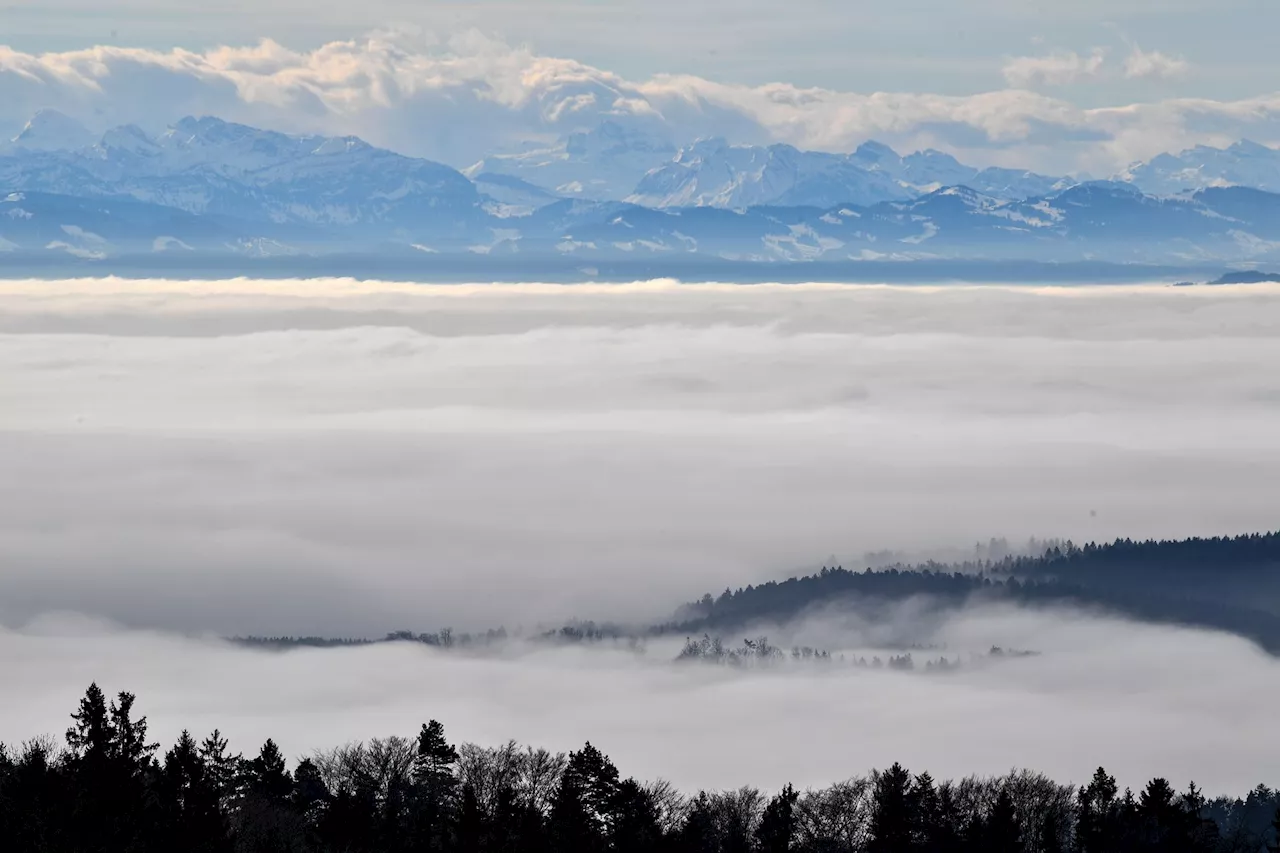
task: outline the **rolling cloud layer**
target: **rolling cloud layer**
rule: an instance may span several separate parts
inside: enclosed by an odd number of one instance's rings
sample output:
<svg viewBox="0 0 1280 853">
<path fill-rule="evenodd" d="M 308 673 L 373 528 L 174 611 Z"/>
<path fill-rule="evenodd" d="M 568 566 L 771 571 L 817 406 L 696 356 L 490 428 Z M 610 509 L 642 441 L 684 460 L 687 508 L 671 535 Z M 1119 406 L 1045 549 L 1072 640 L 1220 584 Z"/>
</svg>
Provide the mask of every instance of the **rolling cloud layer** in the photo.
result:
<svg viewBox="0 0 1280 853">
<path fill-rule="evenodd" d="M 137 627 L 229 633 L 380 634 L 395 629 L 512 627 L 568 618 L 648 619 L 700 594 L 816 567 L 833 557 L 854 566 L 868 550 L 958 547 L 993 536 L 1090 539 L 1230 533 L 1270 528 L 1280 491 L 1280 391 L 1271 366 L 1280 362 L 1280 293 L 1273 288 L 922 288 L 803 286 L 409 286 L 346 282 L 136 282 L 112 281 L 0 283 L 0 378 L 6 390 L 0 460 L 11 475 L 0 484 L 0 620 L 14 626 L 51 611 L 80 611 Z"/>
<path fill-rule="evenodd" d="M 37 54 L 0 46 L 0 130 L 16 131 L 35 110 L 48 107 L 67 112 L 97 127 L 133 122 L 154 130 L 187 114 L 208 114 L 287 131 L 361 134 L 376 144 L 465 167 L 494 150 L 594 127 L 606 119 L 678 143 L 713 134 L 748 143 L 780 141 L 806 148 L 844 152 L 873 137 L 904 150 L 939 147 L 980 165 L 1004 165 L 1058 173 L 1075 170 L 1108 175 L 1139 159 L 1201 143 L 1224 145 L 1246 137 L 1262 142 L 1280 142 L 1280 94 L 1266 93 L 1243 99 L 1176 98 L 1084 108 L 1052 92 L 1055 87 L 1100 74 L 1136 80 L 1174 78 L 1189 71 L 1186 59 L 1133 45 L 1127 56 L 1059 51 L 1010 59 L 1003 68 L 1010 89 L 967 95 L 847 91 L 776 83 L 753 85 L 719 82 L 691 75 L 659 75 L 637 80 L 571 59 L 542 55 L 471 31 L 434 46 L 392 32 L 330 43 L 311 50 L 293 50 L 266 39 L 253 46 L 228 46 L 199 51 L 110 47 Z"/>
</svg>

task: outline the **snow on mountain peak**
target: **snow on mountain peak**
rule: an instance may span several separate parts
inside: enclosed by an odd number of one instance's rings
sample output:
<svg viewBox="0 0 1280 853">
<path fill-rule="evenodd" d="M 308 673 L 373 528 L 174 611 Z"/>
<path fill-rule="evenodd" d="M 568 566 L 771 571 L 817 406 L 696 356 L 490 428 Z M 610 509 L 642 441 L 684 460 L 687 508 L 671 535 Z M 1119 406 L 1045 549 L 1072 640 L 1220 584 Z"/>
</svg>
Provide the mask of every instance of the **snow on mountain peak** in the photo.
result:
<svg viewBox="0 0 1280 853">
<path fill-rule="evenodd" d="M 864 164 L 873 165 L 883 162 L 897 163 L 901 158 L 894 149 L 887 145 L 874 140 L 868 140 L 857 147 L 850 158 Z"/>
<path fill-rule="evenodd" d="M 149 157 L 160 156 L 160 148 L 157 142 L 136 125 L 124 125 L 107 131 L 94 147 L 104 157 L 116 152 Z"/>
<path fill-rule="evenodd" d="M 373 148 L 369 144 L 354 136 L 327 138 L 310 153 L 317 156 L 327 156 L 345 154 L 360 150 L 367 150 Z"/>
<path fill-rule="evenodd" d="M 1280 150 L 1248 140 L 1241 140 L 1225 148 L 1199 145 L 1176 154 L 1161 154 L 1144 163 L 1137 163 L 1117 176 L 1119 180 L 1129 181 L 1146 193 L 1169 196 L 1183 194 L 1214 186 L 1239 185 L 1280 192 Z"/>
<path fill-rule="evenodd" d="M 50 109 L 41 109 L 26 124 L 21 132 L 11 140 L 14 146 L 27 150 L 46 151 L 72 151 L 87 147 L 93 143 L 92 133 L 78 121 L 60 112 Z"/>
</svg>

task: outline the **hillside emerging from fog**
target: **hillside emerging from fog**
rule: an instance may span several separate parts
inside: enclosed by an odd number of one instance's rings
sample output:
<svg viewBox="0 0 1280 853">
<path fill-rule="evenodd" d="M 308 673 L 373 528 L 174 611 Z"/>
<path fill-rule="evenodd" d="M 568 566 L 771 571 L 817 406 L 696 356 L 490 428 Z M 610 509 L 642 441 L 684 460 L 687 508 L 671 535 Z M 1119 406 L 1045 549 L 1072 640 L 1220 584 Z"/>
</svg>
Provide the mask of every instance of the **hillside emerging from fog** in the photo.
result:
<svg viewBox="0 0 1280 853">
<path fill-rule="evenodd" d="M 714 599 L 710 594 L 682 608 L 676 619 L 659 630 L 681 632 L 745 627 L 758 622 L 780 623 L 799 618 L 815 608 L 888 604 L 923 596 L 939 607 L 954 607 L 975 599 L 1032 605 L 1073 604 L 1106 610 L 1140 620 L 1224 630 L 1252 639 L 1273 653 L 1280 650 L 1280 532 L 1224 537 L 1138 542 L 1126 539 L 1100 544 L 1053 546 L 1040 556 L 1009 556 L 999 560 L 954 564 L 936 563 L 857 572 L 838 567 L 824 568 L 816 574 L 725 591 Z"/>
<path fill-rule="evenodd" d="M 808 617 L 854 612 L 872 623 L 905 602 L 919 601 L 925 610 L 945 612 L 976 604 L 1080 607 L 1150 623 L 1211 629 L 1236 634 L 1255 642 L 1273 655 L 1280 651 L 1280 531 L 1229 537 L 1198 538 L 1055 545 L 1036 556 L 1022 555 L 957 563 L 932 562 L 853 571 L 840 567 L 826 567 L 814 574 L 725 590 L 717 597 L 709 593 L 679 608 L 671 620 L 640 628 L 593 622 L 575 622 L 556 629 L 538 629 L 525 638 L 541 642 L 574 643 L 644 639 L 675 635 L 719 635 L 796 622 Z M 365 645 L 374 642 L 416 642 L 440 648 L 475 648 L 504 643 L 512 636 L 504 626 L 479 633 L 395 631 L 378 640 L 307 637 L 240 637 L 242 644 L 279 648 Z M 750 640 L 745 654 L 756 654 Z"/>
</svg>

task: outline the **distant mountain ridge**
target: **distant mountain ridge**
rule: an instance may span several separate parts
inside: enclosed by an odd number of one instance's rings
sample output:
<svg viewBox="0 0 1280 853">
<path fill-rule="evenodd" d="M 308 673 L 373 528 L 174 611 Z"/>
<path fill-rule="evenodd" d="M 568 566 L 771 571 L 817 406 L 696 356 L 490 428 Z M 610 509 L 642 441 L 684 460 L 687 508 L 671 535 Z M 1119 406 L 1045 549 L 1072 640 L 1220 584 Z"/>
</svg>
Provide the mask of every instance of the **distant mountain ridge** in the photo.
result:
<svg viewBox="0 0 1280 853">
<path fill-rule="evenodd" d="M 1122 181 L 1075 181 L 1016 170 L 970 167 L 939 151 L 903 155 L 872 141 L 847 155 L 803 151 L 787 145 L 743 146 L 708 138 L 676 150 L 660 139 L 612 125 L 513 155 L 486 158 L 464 173 L 443 164 L 400 155 L 352 137 L 289 135 L 210 118 L 185 118 L 154 137 L 136 126 L 116 127 L 95 138 L 67 116 L 43 110 L 0 150 L 0 255 L 61 252 L 83 260 L 141 253 L 197 251 L 256 255 L 399 252 L 540 255 L 582 258 L 695 257 L 748 262 L 945 260 L 956 259 L 1248 265 L 1280 262 L 1280 193 L 1226 183 L 1232 177 L 1268 182 L 1267 163 L 1280 170 L 1280 152 L 1249 143 L 1166 156 L 1129 170 Z M 1185 188 L 1174 194 L 1145 192 L 1144 183 Z M 539 180 L 577 175 L 583 178 L 550 188 Z M 1215 185 L 1192 190 L 1189 173 Z M 590 198 L 591 188 L 626 198 Z"/>
<path fill-rule="evenodd" d="M 125 197 L 198 215 L 208 215 L 273 226 L 340 226 L 379 234 L 403 230 L 408 238 L 424 230 L 456 233 L 483 216 L 480 195 L 474 184 L 452 168 L 376 148 L 354 137 L 291 136 L 205 117 L 183 119 L 155 139 L 133 125 L 112 129 L 88 148 L 28 150 L 16 139 L 13 150 L 0 157 L 0 186 L 3 190 L 94 197 Z"/>
<path fill-rule="evenodd" d="M 965 166 L 946 153 L 930 150 L 903 156 L 878 143 L 866 143 L 849 155 L 801 151 L 789 145 L 753 146 L 732 146 L 722 139 L 707 139 L 680 150 L 672 161 L 647 173 L 626 201 L 652 207 L 707 206 L 738 208 L 760 205 L 828 207 L 841 204 L 868 205 L 911 198 L 949 186 L 963 185 L 999 198 L 1022 199 L 1045 194 L 1071 185 L 1072 181 L 1008 169 L 979 169 Z"/>
<path fill-rule="evenodd" d="M 1272 192 L 1280 192 L 1280 151 L 1247 140 L 1243 140 L 1223 149 L 1200 145 L 1176 154 L 1161 154 L 1147 162 L 1135 164 L 1120 174 L 1118 178 L 1132 183 L 1146 193 L 1160 195 L 1184 194 L 1212 187 L 1240 186 Z"/>
</svg>

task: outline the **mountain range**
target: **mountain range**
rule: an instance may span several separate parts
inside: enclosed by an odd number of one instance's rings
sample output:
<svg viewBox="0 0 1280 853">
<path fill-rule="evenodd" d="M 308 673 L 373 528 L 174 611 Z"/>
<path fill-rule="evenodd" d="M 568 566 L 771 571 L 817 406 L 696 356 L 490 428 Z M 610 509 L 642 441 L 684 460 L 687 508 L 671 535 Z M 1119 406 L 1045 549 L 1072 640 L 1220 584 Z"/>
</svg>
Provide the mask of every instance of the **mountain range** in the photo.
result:
<svg viewBox="0 0 1280 853">
<path fill-rule="evenodd" d="M 369 252 L 520 254 L 593 258 L 690 256 L 742 261 L 957 259 L 1249 264 L 1280 260 L 1280 151 L 1244 141 L 1223 149 L 1200 147 L 1140 163 L 1107 181 L 965 165 L 946 153 L 930 150 L 903 155 L 872 141 L 847 154 L 802 151 L 787 145 L 750 146 L 703 138 L 681 148 L 611 123 L 558 140 L 485 157 L 463 170 L 377 148 L 355 137 L 292 136 L 208 117 L 185 118 L 155 136 L 135 126 L 116 127 L 97 137 L 67 115 L 42 110 L 0 152 L 0 256 L 58 253 L 90 259 L 130 254 L 200 252 L 263 255 Z"/>
</svg>

